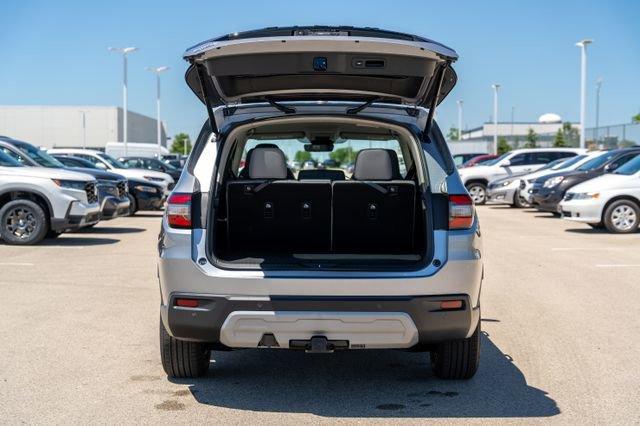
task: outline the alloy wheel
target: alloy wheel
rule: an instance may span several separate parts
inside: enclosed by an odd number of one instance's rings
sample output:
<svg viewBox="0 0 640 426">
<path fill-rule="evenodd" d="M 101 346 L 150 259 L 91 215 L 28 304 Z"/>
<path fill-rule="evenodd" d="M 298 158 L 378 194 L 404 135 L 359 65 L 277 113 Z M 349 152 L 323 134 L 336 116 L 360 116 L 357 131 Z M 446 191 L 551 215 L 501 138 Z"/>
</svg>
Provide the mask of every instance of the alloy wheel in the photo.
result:
<svg viewBox="0 0 640 426">
<path fill-rule="evenodd" d="M 616 207 L 611 214 L 611 222 L 615 228 L 621 231 L 626 231 L 632 229 L 638 219 L 636 213 L 632 207 L 625 204 L 623 204 Z"/>
<path fill-rule="evenodd" d="M 480 204 L 484 202 L 486 198 L 486 192 L 485 190 L 482 186 L 476 185 L 469 187 L 468 191 L 472 199 L 475 204 Z"/>
<path fill-rule="evenodd" d="M 37 230 L 38 224 L 34 212 L 27 208 L 21 207 L 17 207 L 9 212 L 5 221 L 5 229 L 18 238 L 23 239 L 27 239 Z"/>
</svg>

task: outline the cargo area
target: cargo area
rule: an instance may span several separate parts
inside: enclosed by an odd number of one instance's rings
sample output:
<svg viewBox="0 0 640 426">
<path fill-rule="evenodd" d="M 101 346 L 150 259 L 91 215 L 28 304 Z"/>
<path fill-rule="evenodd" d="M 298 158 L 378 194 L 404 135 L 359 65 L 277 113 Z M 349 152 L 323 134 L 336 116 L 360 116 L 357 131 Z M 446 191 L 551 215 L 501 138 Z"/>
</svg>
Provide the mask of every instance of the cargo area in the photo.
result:
<svg viewBox="0 0 640 426">
<path fill-rule="evenodd" d="M 354 119 L 294 119 L 281 122 L 250 126 L 229 135 L 224 145 L 214 200 L 218 207 L 213 211 L 210 247 L 219 266 L 231 268 L 291 269 L 300 268 L 329 269 L 415 269 L 424 262 L 432 234 L 428 213 L 431 205 L 425 170 L 419 143 L 406 131 Z"/>
</svg>

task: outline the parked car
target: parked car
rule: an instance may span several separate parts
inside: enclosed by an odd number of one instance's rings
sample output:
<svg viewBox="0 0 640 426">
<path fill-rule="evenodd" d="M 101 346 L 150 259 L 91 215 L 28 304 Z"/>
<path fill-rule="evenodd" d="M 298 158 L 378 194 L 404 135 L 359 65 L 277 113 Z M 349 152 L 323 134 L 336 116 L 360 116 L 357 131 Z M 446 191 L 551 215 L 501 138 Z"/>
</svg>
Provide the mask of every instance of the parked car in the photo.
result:
<svg viewBox="0 0 640 426">
<path fill-rule="evenodd" d="M 80 167 L 68 167 L 64 164 L 43 150 L 33 145 L 23 141 L 13 140 L 5 140 L 0 142 L 0 148 L 6 153 L 24 164 L 28 166 L 54 168 L 66 168 L 70 170 L 90 175 L 97 179 L 98 201 L 101 208 L 100 220 L 108 220 L 128 214 L 130 202 L 127 196 L 127 181 L 123 176 L 101 170 L 96 170 L 92 168 Z"/>
<path fill-rule="evenodd" d="M 608 172 L 613 171 L 636 156 L 640 152 L 640 148 L 626 148 L 609 151 L 602 154 L 581 165 L 573 171 L 561 172 L 549 175 L 536 179 L 532 188 L 532 193 L 533 203 L 536 208 L 541 211 L 549 212 L 560 215 L 560 208 L 559 204 L 568 190 L 572 187 L 578 184 L 602 175 Z"/>
<path fill-rule="evenodd" d="M 536 179 L 551 175 L 555 173 L 572 171 L 588 161 L 602 154 L 604 151 L 589 151 L 589 152 L 572 157 L 558 164 L 556 164 L 551 167 L 546 167 L 541 169 L 536 172 L 524 176 L 520 178 L 519 193 L 520 197 L 529 205 L 533 204 L 533 198 L 532 189 Z"/>
<path fill-rule="evenodd" d="M 489 155 L 486 153 L 462 153 L 460 154 L 455 154 L 452 156 L 456 167 L 460 168 L 464 165 L 463 164 L 473 159 L 474 158 L 485 155 Z"/>
<path fill-rule="evenodd" d="M 574 186 L 568 191 L 560 205 L 563 219 L 586 223 L 595 228 L 604 227 L 612 233 L 631 233 L 637 231 L 640 221 L 640 154 L 636 156 L 610 173 L 605 174 Z"/>
<path fill-rule="evenodd" d="M 524 198 L 520 197 L 519 190 L 521 180 L 528 178 L 532 173 L 523 173 L 513 174 L 506 177 L 500 178 L 490 181 L 487 187 L 487 201 L 500 204 L 507 204 L 511 206 L 520 208 L 529 207 L 529 203 Z M 536 173 L 548 170 L 565 162 L 567 158 L 563 158 L 551 162 L 539 169 Z"/>
<path fill-rule="evenodd" d="M 472 167 L 488 161 L 491 160 L 498 158 L 499 156 L 495 154 L 483 154 L 474 157 L 470 159 L 464 163 L 458 166 L 459 168 Z"/>
<path fill-rule="evenodd" d="M 156 158 L 140 157 L 134 157 L 131 156 L 127 157 L 120 157 L 118 160 L 129 168 L 152 170 L 169 174 L 176 182 L 180 177 L 181 173 L 181 169 L 176 168 Z"/>
<path fill-rule="evenodd" d="M 36 244 L 46 237 L 54 237 L 65 231 L 73 230 L 96 223 L 100 220 L 100 209 L 97 196 L 96 181 L 92 176 L 63 169 L 51 169 L 24 166 L 0 150 L 0 239 L 8 244 L 19 245 Z"/>
<path fill-rule="evenodd" d="M 92 162 L 98 167 L 102 169 L 123 175 L 128 179 L 142 179 L 162 185 L 166 194 L 172 189 L 175 183 L 174 179 L 166 173 L 149 170 L 129 168 L 114 158 L 100 151 L 94 150 L 70 149 L 63 149 L 57 148 L 48 150 L 49 153 L 54 154 L 73 155 L 71 156 L 82 158 Z"/>
<path fill-rule="evenodd" d="M 539 148 L 537 149 L 522 149 L 514 150 L 504 154 L 488 165 L 460 169 L 459 173 L 462 180 L 470 194 L 475 204 L 479 205 L 484 204 L 487 200 L 487 187 L 490 182 L 499 178 L 518 175 L 524 173 L 528 173 L 536 171 L 554 160 L 571 157 L 584 152 L 585 150 L 570 148 Z"/>
<path fill-rule="evenodd" d="M 458 174 L 444 137 L 432 117 L 437 105 L 452 89 L 457 77 L 451 65 L 458 55 L 446 46 L 420 37 L 369 28 L 341 27 L 288 27 L 236 33 L 196 45 L 183 55 L 190 64 L 185 81 L 206 106 L 208 116 L 181 178 L 169 199 L 159 240 L 159 277 L 161 293 L 160 348 L 163 368 L 170 377 L 195 377 L 208 371 L 211 349 L 278 347 L 320 353 L 349 349 L 400 348 L 431 352 L 431 366 L 439 378 L 468 379 L 475 374 L 480 358 L 480 290 L 483 272 L 481 236 L 473 204 Z M 289 177 L 283 148 L 301 149 L 311 143 L 333 137 L 340 137 L 360 146 L 351 181 L 302 181 Z M 238 179 L 240 153 L 247 153 L 250 145 L 246 179 Z M 401 153 L 407 172 L 403 176 L 397 152 Z M 372 94 L 385 102 L 372 102 Z"/>
<path fill-rule="evenodd" d="M 166 198 L 163 186 L 144 179 L 139 179 L 131 178 L 127 180 L 127 195 L 129 202 L 128 214 L 132 215 L 141 210 L 159 210 L 163 208 Z M 63 155 L 57 154 L 52 155 L 61 162 L 69 167 L 83 167 L 81 168 L 100 170 L 95 164 L 87 160 L 77 157 Z"/>
</svg>

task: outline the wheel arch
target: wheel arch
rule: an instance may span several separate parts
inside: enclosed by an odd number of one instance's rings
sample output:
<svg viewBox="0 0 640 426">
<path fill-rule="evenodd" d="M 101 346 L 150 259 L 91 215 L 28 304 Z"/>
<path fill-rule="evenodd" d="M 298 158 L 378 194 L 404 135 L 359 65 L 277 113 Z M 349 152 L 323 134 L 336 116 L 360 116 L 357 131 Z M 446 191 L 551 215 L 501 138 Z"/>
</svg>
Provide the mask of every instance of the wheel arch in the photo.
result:
<svg viewBox="0 0 640 426">
<path fill-rule="evenodd" d="M 39 192 L 31 189 L 26 190 L 24 189 L 10 189 L 0 193 L 0 209 L 7 203 L 11 201 L 23 199 L 29 200 L 34 202 L 44 209 L 47 217 L 48 226 L 49 224 L 50 226 L 53 209 L 50 202 L 46 196 Z"/>
<path fill-rule="evenodd" d="M 488 186 L 488 180 L 485 178 L 474 178 L 466 181 L 464 185 L 466 187 L 472 184 L 473 183 L 480 183 L 486 186 Z"/>
<path fill-rule="evenodd" d="M 606 212 L 610 205 L 617 201 L 623 200 L 627 200 L 633 202 L 639 209 L 640 207 L 640 199 L 628 194 L 622 194 L 611 198 L 611 199 L 607 201 L 603 207 L 601 215 L 601 219 L 604 224 L 605 216 Z"/>
</svg>

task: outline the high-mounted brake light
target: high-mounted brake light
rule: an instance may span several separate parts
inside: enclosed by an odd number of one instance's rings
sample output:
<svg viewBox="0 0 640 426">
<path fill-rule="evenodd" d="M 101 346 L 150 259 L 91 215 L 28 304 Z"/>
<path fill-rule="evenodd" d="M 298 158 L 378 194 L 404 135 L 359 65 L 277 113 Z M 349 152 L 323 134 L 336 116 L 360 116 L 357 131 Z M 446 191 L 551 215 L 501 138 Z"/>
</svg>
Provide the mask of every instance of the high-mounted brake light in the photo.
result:
<svg viewBox="0 0 640 426">
<path fill-rule="evenodd" d="M 449 195 L 449 229 L 468 229 L 473 225 L 474 215 L 474 209 L 473 202 L 470 196 L 465 194 L 466 195 Z"/>
<path fill-rule="evenodd" d="M 170 195 L 167 206 L 167 217 L 169 226 L 173 228 L 184 228 L 189 229 L 192 227 L 191 206 L 192 194 L 186 193 L 175 193 Z"/>
</svg>

